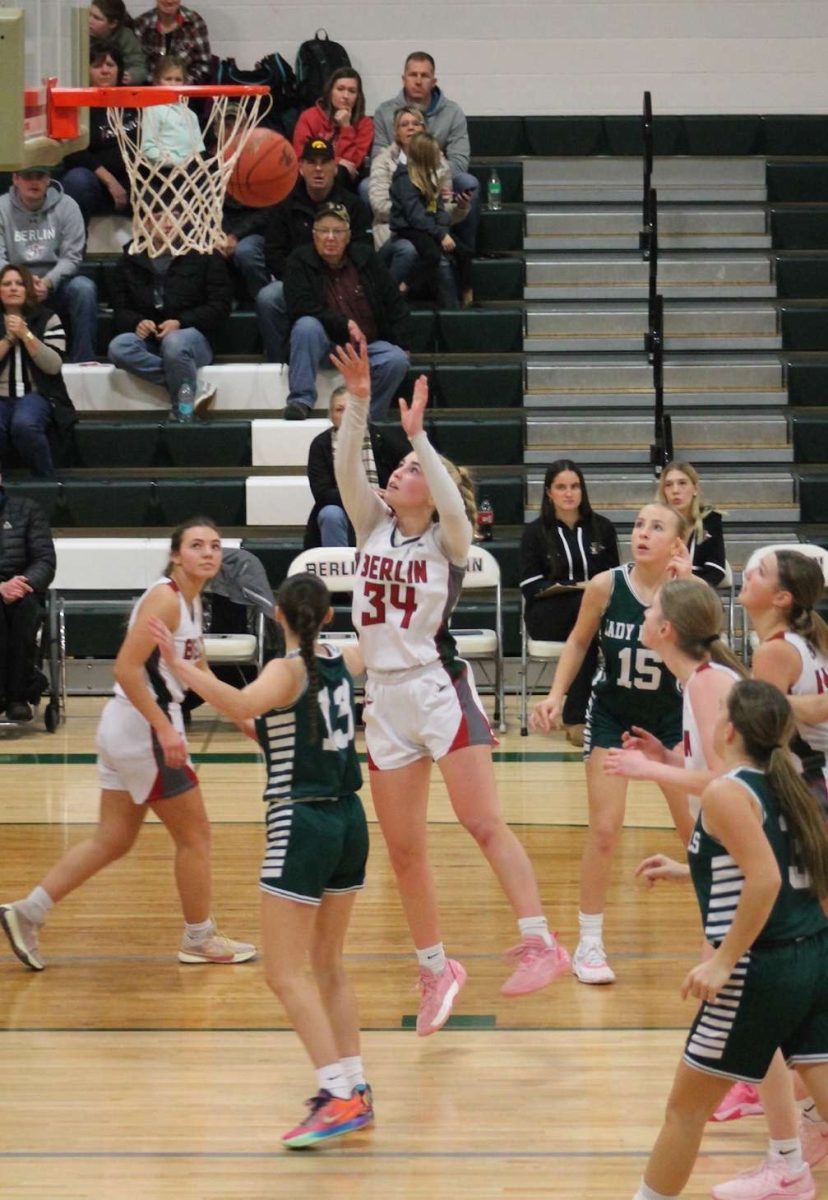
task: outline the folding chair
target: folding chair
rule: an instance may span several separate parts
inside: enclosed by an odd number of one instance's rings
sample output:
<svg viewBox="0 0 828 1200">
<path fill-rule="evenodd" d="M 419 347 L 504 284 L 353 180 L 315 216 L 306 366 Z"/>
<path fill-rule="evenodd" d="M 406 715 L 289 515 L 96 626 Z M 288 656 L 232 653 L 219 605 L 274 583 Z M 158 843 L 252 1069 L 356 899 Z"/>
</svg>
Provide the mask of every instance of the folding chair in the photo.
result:
<svg viewBox="0 0 828 1200">
<path fill-rule="evenodd" d="M 501 571 L 496 558 L 487 549 L 474 545 L 470 550 L 467 570 L 463 582 L 463 592 L 483 590 L 491 592 L 495 602 L 495 628 L 472 629 L 456 627 L 450 624 L 450 631 L 456 643 L 459 657 L 480 664 L 485 684 L 479 690 L 495 696 L 493 719 L 501 733 L 506 731 L 503 647 Z M 487 671 L 486 663 L 491 664 Z"/>
<path fill-rule="evenodd" d="M 549 667 L 555 668 L 565 645 L 565 641 L 550 641 L 531 638 L 528 633 L 525 618 L 525 603 L 522 599 L 521 610 L 521 658 L 520 681 L 520 736 L 528 736 L 528 708 L 529 696 L 535 693 L 545 673 Z M 534 681 L 530 685 L 529 678 L 530 664 L 534 664 L 538 667 Z"/>
</svg>

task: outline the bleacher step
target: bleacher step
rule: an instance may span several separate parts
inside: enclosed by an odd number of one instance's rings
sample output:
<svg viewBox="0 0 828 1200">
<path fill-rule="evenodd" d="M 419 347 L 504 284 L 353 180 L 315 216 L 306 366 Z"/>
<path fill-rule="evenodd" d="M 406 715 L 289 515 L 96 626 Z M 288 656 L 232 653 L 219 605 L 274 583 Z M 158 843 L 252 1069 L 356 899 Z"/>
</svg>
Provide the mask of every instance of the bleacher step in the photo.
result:
<svg viewBox="0 0 828 1200">
<path fill-rule="evenodd" d="M 554 254 L 547 252 L 527 254 L 524 295 L 527 300 L 544 299 L 573 299 L 642 298 L 647 296 L 649 265 L 637 255 L 617 253 Z M 658 271 L 659 291 L 666 297 L 776 297 L 771 255 L 756 252 L 740 254 L 734 252 L 673 254 L 660 254 Z"/>
<path fill-rule="evenodd" d="M 652 390 L 652 368 L 643 353 L 639 355 L 617 356 L 612 355 L 594 356 L 578 354 L 533 358 L 527 362 L 527 389 L 528 393 L 577 392 L 595 395 L 603 393 L 647 392 Z M 784 387 L 783 365 L 777 356 L 716 356 L 697 353 L 667 360 L 664 365 L 665 389 L 671 392 L 725 392 L 730 390 L 753 393 L 766 391 L 778 394 Z"/>
<path fill-rule="evenodd" d="M 524 200 L 528 203 L 553 203 L 640 202 L 642 193 L 641 159 L 621 157 L 596 156 L 592 157 L 532 158 L 524 162 Z M 660 202 L 708 202 L 763 203 L 766 198 L 766 160 L 761 157 L 745 158 L 681 157 L 656 157 L 652 180 Z"/>
<path fill-rule="evenodd" d="M 524 250 L 637 250 L 642 221 L 641 204 L 621 206 L 582 205 L 578 207 L 563 205 L 530 208 L 526 211 Z M 753 249 L 770 248 L 772 243 L 765 206 L 673 206 L 660 203 L 658 216 L 659 244 L 661 250 L 724 249 Z"/>
<path fill-rule="evenodd" d="M 620 415 L 599 411 L 583 416 L 559 415 L 532 415 L 527 419 L 524 461 L 528 464 L 544 464 L 564 444 L 568 454 L 583 464 L 640 463 L 653 440 L 653 414 L 651 409 Z M 672 427 L 675 456 L 706 464 L 731 462 L 749 465 L 793 462 L 793 453 L 787 415 L 743 411 L 736 415 L 700 413 L 692 415 L 678 414 L 673 416 Z"/>
<path fill-rule="evenodd" d="M 640 302 L 591 304 L 583 302 L 542 303 L 536 301 L 527 307 L 524 349 L 528 352 L 613 351 L 634 351 L 642 348 L 647 321 L 647 304 Z M 775 350 L 783 347 L 777 306 L 772 301 L 692 302 L 675 300 L 664 305 L 665 350 Z"/>
</svg>

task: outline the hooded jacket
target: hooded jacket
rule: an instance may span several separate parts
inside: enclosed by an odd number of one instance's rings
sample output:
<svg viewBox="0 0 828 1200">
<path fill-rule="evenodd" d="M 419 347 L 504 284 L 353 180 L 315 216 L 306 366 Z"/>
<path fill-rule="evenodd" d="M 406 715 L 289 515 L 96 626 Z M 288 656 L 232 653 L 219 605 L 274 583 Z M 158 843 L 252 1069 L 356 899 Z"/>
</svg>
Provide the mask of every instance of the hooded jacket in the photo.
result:
<svg viewBox="0 0 828 1200">
<path fill-rule="evenodd" d="M 468 171 L 471 151 L 465 114 L 458 104 L 446 98 L 439 88 L 435 87 L 432 93 L 428 109 L 424 110 L 428 132 L 437 140 L 454 174 Z M 374 139 L 371 158 L 375 158 L 381 150 L 394 142 L 394 114 L 397 109 L 409 103 L 402 88 L 395 98 L 381 103 L 374 114 Z"/>
<path fill-rule="evenodd" d="M 18 575 L 24 575 L 35 592 L 44 592 L 53 580 L 56 569 L 56 552 L 49 525 L 42 510 L 35 501 L 19 496 L 12 496 L 0 485 L 0 581 L 4 582 Z"/>
<path fill-rule="evenodd" d="M 59 183 L 52 180 L 39 210 L 30 211 L 23 205 L 14 186 L 0 198 L 0 269 L 8 263 L 25 266 L 35 274 L 47 280 L 53 290 L 76 274 L 82 261 L 86 237 L 84 223 L 80 208 L 74 199 L 64 194 Z"/>
</svg>

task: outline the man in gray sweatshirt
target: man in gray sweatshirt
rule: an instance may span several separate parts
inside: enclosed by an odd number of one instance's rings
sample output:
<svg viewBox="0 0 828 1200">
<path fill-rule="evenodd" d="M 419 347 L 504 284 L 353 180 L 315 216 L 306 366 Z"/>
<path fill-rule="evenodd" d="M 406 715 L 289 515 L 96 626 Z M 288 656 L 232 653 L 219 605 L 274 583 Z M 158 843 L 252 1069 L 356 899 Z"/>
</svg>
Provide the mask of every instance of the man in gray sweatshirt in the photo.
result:
<svg viewBox="0 0 828 1200">
<path fill-rule="evenodd" d="M 78 203 L 64 193 L 59 184 L 51 181 L 49 168 L 37 166 L 14 172 L 9 192 L 0 197 L 0 269 L 8 263 L 27 267 L 33 272 L 39 301 L 57 312 L 70 332 L 68 362 L 86 362 L 96 359 L 97 311 L 97 292 L 94 282 L 77 273 L 83 257 L 86 236 L 83 218 Z"/>
<path fill-rule="evenodd" d="M 469 216 L 452 228 L 452 235 L 474 251 L 480 216 L 480 185 L 476 177 L 469 173 L 470 145 L 465 114 L 457 103 L 446 98 L 437 84 L 434 58 L 425 51 L 414 51 L 406 58 L 402 80 L 403 87 L 396 97 L 381 103 L 373 115 L 375 129 L 372 158 L 394 141 L 394 113 L 403 105 L 413 105 L 422 109 L 426 120 L 427 130 L 438 142 L 451 168 L 455 193 L 467 193 L 470 203 Z"/>
</svg>

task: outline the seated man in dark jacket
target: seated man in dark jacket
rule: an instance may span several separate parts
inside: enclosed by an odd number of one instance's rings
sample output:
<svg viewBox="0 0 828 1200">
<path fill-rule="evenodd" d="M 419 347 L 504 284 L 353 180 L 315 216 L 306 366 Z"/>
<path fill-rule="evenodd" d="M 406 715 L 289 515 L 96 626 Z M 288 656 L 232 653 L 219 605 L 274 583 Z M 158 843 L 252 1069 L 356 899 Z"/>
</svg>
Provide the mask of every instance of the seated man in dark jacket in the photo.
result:
<svg viewBox="0 0 828 1200">
<path fill-rule="evenodd" d="M 315 212 L 324 203 L 335 203 L 343 206 L 350 216 L 352 240 L 372 245 L 372 215 L 369 208 L 347 188 L 337 182 L 337 165 L 333 143 L 320 138 L 311 138 L 305 143 L 299 163 L 299 177 L 290 195 L 283 201 L 269 210 L 264 239 L 265 268 L 274 279 L 256 295 L 256 309 L 267 361 L 282 363 L 288 358 L 290 323 L 284 298 L 284 274 L 287 258 L 298 245 L 312 245 Z"/>
<path fill-rule="evenodd" d="M 326 546 L 352 546 L 356 544 L 355 535 L 343 506 L 334 471 L 334 458 L 337 434 L 348 402 L 348 391 L 343 385 L 331 392 L 329 416 L 333 426 L 314 438 L 309 447 L 307 468 L 308 480 L 315 502 L 307 523 L 304 539 L 304 549 Z M 369 481 L 377 490 L 384 490 L 390 476 L 411 448 L 401 430 L 368 423 L 363 446 L 363 456 Z"/>
<path fill-rule="evenodd" d="M 384 418 L 407 372 L 409 355 L 400 347 L 407 339 L 408 309 L 390 275 L 369 246 L 351 243 L 349 212 L 343 206 L 326 204 L 317 211 L 313 227 L 313 245 L 298 247 L 289 257 L 285 271 L 285 299 L 292 324 L 290 339 L 289 395 L 284 418 L 303 421 L 316 403 L 316 374 L 319 366 L 326 363 L 333 346 L 349 342 L 367 342 L 371 373 L 371 419 Z"/>
<path fill-rule="evenodd" d="M 213 361 L 213 351 L 209 338 L 219 331 L 231 312 L 232 288 L 226 265 L 219 253 L 205 254 L 191 251 L 178 255 L 163 253 L 151 256 L 147 252 L 131 255 L 127 245 L 110 286 L 117 335 L 109 343 L 108 356 L 114 364 L 168 390 L 174 416 L 181 386 L 188 383 L 193 389 L 196 413 L 205 411 L 215 395 L 215 387 L 207 384 L 197 387 L 197 370 Z M 174 224 L 163 210 L 153 215 L 160 228 L 169 234 Z"/>
<path fill-rule="evenodd" d="M 45 680 L 35 668 L 36 636 L 42 610 L 38 594 L 46 591 L 55 575 L 56 565 L 55 549 L 48 523 L 40 507 L 33 500 L 8 495 L 0 479 L 0 712 L 5 711 L 11 721 L 31 721 L 33 714 L 31 705 L 39 700 Z"/>
</svg>

